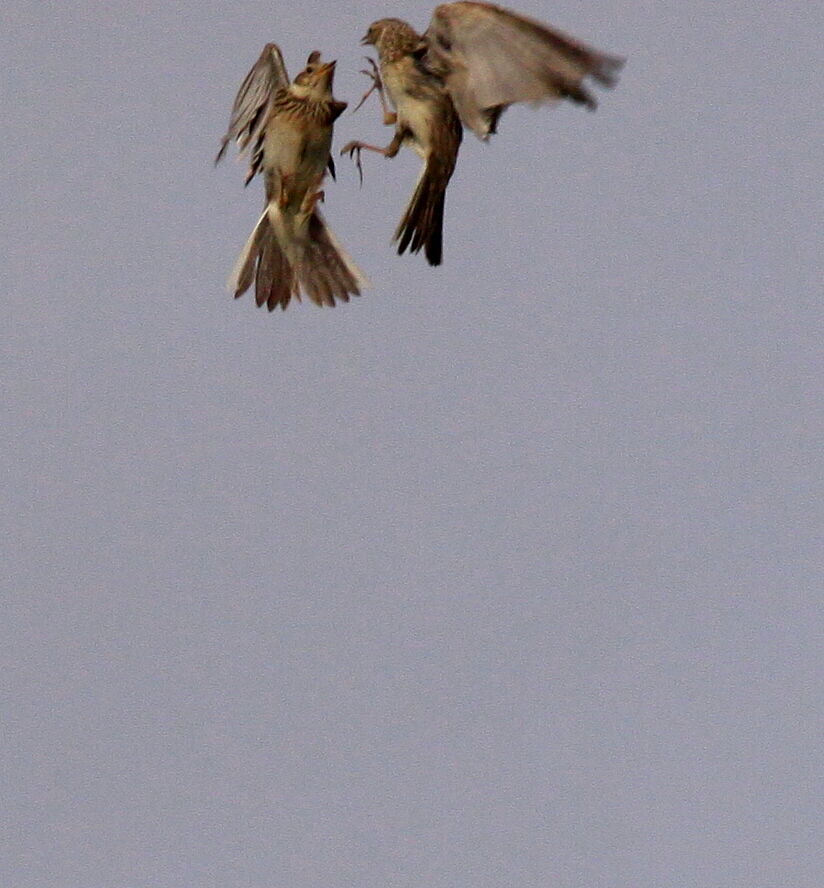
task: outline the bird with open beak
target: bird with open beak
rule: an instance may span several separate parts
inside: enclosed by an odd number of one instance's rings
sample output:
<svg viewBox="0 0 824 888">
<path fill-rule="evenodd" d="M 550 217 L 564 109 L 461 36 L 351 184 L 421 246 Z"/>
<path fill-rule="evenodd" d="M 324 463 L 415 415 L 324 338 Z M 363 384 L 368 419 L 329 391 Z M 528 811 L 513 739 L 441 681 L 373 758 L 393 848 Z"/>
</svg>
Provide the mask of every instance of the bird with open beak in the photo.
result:
<svg viewBox="0 0 824 888">
<path fill-rule="evenodd" d="M 587 76 L 606 87 L 613 86 L 624 60 L 598 51 L 546 25 L 496 5 L 483 2 L 457 2 L 438 5 L 423 36 L 405 22 L 395 18 L 380 19 L 371 25 L 361 44 L 375 46 L 379 57 L 379 67 L 372 62 L 373 85 L 361 101 L 377 88 L 383 109 L 384 123 L 395 127 L 394 139 L 384 148 L 357 141 L 347 143 L 342 152 L 356 157 L 360 170 L 360 153 L 364 148 L 393 158 L 404 144 L 413 148 L 425 162 L 413 195 L 395 233 L 399 253 L 423 251 L 431 266 L 442 262 L 442 228 L 446 188 L 454 171 L 464 125 L 485 141 L 495 132 L 501 115 L 510 104 L 521 102 L 541 103 L 567 99 L 594 109 L 596 101 L 583 84 Z"/>
<path fill-rule="evenodd" d="M 327 169 L 335 176 L 331 148 L 334 122 L 348 105 L 333 98 L 332 88 L 336 62 L 321 63 L 319 51 L 311 53 L 304 68 L 290 84 L 280 50 L 275 44 L 268 44 L 240 87 L 216 162 L 220 160 L 232 140 L 237 141 L 242 156 L 250 150 L 250 166 L 246 184 L 258 173 L 263 173 L 265 188 L 265 207 L 236 264 L 229 286 L 238 298 L 254 283 L 257 305 L 285 309 L 292 297 L 299 299 L 302 291 L 317 305 L 335 306 L 335 300 L 347 301 L 367 284 L 364 277 L 336 240 L 316 205 L 323 199 L 322 185 Z"/>
</svg>

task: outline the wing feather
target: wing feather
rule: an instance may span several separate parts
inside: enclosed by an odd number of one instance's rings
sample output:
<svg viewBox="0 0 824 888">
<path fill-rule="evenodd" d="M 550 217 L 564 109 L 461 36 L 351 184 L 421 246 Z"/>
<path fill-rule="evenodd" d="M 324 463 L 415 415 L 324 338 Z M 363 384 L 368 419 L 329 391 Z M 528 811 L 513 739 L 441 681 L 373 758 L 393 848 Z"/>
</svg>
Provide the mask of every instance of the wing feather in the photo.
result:
<svg viewBox="0 0 824 888">
<path fill-rule="evenodd" d="M 234 102 L 227 132 L 223 138 L 215 163 L 219 162 L 224 155 L 230 142 L 237 141 L 242 157 L 247 151 L 250 144 L 256 146 L 262 135 L 276 93 L 289 84 L 288 77 L 282 55 L 277 45 L 269 42 L 264 48 L 260 56 L 242 83 Z M 250 180 L 257 168 L 253 151 L 252 168 L 249 175 Z"/>
<path fill-rule="evenodd" d="M 539 22 L 490 3 L 480 2 L 456 2 L 437 6 L 424 37 L 428 46 L 424 63 L 443 79 L 464 124 L 484 140 L 493 132 L 498 118 L 508 105 L 518 102 L 544 103 L 566 98 L 595 108 L 595 99 L 582 84 L 588 76 L 607 87 L 614 86 L 624 59 L 598 51 L 571 37 Z"/>
</svg>

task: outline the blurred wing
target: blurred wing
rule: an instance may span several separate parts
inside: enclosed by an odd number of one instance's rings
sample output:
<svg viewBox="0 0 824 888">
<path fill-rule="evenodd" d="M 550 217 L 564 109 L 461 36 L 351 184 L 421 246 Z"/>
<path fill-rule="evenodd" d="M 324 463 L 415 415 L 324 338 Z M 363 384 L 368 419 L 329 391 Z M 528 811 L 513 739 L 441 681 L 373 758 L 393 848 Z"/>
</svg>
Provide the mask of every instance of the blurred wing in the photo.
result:
<svg viewBox="0 0 824 888">
<path fill-rule="evenodd" d="M 250 144 L 257 145 L 262 135 L 274 97 L 279 90 L 288 86 L 289 82 L 281 52 L 276 44 L 268 43 L 259 58 L 242 83 L 233 105 L 228 130 L 222 141 L 215 163 L 219 162 L 225 153 L 230 142 L 237 141 L 241 156 L 245 154 Z M 257 165 L 253 156 L 252 166 L 247 181 L 254 175 Z"/>
<path fill-rule="evenodd" d="M 596 100 L 583 86 L 584 78 L 591 77 L 605 87 L 612 87 L 625 60 L 595 50 L 556 30 L 490 3 L 474 2 L 456 2 L 437 6 L 424 37 L 427 43 L 424 64 L 443 79 L 463 123 L 484 140 L 494 131 L 498 118 L 508 105 L 518 102 L 549 102 L 567 98 L 594 109 Z"/>
</svg>

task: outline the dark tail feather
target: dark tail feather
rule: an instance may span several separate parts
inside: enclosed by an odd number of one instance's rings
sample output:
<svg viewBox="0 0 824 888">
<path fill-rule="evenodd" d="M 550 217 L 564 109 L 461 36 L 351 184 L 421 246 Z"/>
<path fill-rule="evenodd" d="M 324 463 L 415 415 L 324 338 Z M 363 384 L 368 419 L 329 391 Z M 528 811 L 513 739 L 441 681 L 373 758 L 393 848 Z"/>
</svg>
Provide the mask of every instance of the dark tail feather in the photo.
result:
<svg viewBox="0 0 824 888">
<path fill-rule="evenodd" d="M 398 253 L 403 254 L 407 249 L 416 254 L 423 248 L 429 264 L 435 266 L 440 265 L 442 261 L 442 230 L 446 187 L 449 177 L 434 158 L 430 157 L 427 162 L 405 213 L 398 226 L 394 238 L 398 243 Z"/>
<path fill-rule="evenodd" d="M 254 282 L 256 302 L 258 306 L 266 304 L 270 312 L 279 305 L 285 309 L 293 295 L 299 299 L 297 284 L 293 270 L 278 242 L 265 210 L 246 243 L 236 264 L 229 286 L 236 298 L 242 296 Z"/>
<path fill-rule="evenodd" d="M 306 240 L 302 247 L 302 253 L 297 272 L 301 286 L 311 300 L 318 305 L 334 307 L 336 300 L 348 303 L 350 296 L 358 296 L 367 285 L 367 281 L 335 238 L 319 211 L 315 210 L 309 219 Z"/>
<path fill-rule="evenodd" d="M 293 270 L 275 237 L 271 236 L 265 240 L 260 251 L 257 267 L 255 292 L 256 304 L 261 307 L 265 302 L 269 311 L 273 311 L 278 306 L 285 310 L 292 296 L 300 298 Z"/>
</svg>

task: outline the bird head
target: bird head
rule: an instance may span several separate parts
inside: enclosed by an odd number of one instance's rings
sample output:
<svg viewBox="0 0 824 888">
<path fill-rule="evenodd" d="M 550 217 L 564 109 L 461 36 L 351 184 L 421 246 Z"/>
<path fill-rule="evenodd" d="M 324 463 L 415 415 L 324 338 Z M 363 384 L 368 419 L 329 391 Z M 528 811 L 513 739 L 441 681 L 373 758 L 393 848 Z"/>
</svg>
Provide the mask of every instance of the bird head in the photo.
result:
<svg viewBox="0 0 824 888">
<path fill-rule="evenodd" d="M 410 25 L 400 19 L 392 18 L 387 18 L 372 22 L 366 34 L 361 41 L 361 45 L 373 45 L 378 49 L 379 53 L 385 50 L 390 52 L 399 51 L 403 53 L 413 51 L 421 42 L 421 38 Z"/>
<path fill-rule="evenodd" d="M 321 99 L 331 96 L 336 60 L 321 64 L 321 53 L 314 50 L 309 56 L 305 67 L 295 78 L 292 85 L 294 93 L 302 97 Z"/>
</svg>

